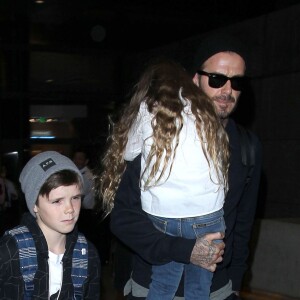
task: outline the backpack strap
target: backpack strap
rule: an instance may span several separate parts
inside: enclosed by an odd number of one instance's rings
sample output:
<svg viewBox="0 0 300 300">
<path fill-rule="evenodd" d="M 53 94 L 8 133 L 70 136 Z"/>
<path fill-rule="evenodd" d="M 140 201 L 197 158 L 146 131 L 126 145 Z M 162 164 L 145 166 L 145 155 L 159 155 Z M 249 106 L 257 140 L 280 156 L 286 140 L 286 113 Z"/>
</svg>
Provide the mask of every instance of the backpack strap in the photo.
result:
<svg viewBox="0 0 300 300">
<path fill-rule="evenodd" d="M 23 278 L 25 285 L 25 291 L 24 300 L 31 300 L 34 287 L 33 280 L 38 267 L 37 260 L 37 256 L 35 244 L 32 235 L 26 226 L 18 226 L 4 233 L 9 234 L 15 238 L 19 251 L 20 267 Z M 88 273 L 88 244 L 86 239 L 83 234 L 79 233 L 77 241 L 74 248 L 72 262 L 72 270 L 71 275 L 74 288 L 74 299 L 78 300 L 83 298 L 82 286 L 87 277 Z"/>
<path fill-rule="evenodd" d="M 25 285 L 25 293 L 24 300 L 28 300 L 32 299 L 32 295 L 34 288 L 33 280 L 38 267 L 37 262 L 37 257 L 35 244 L 32 235 L 26 226 L 18 226 L 6 232 L 5 234 L 9 234 L 15 238 L 19 250 L 19 254 L 20 268 L 23 278 Z"/>
<path fill-rule="evenodd" d="M 242 161 L 243 165 L 247 167 L 248 168 L 246 180 L 246 186 L 251 179 L 255 163 L 255 149 L 253 141 L 253 139 L 250 132 L 239 124 L 237 124 L 237 128 L 239 133 L 240 141 L 241 153 Z"/>
<path fill-rule="evenodd" d="M 88 276 L 88 244 L 86 239 L 84 235 L 80 233 L 79 232 L 78 237 L 76 244 L 74 248 L 72 262 L 72 271 L 71 275 L 74 288 L 74 299 L 83 299 L 83 291 L 82 287 L 84 282 Z"/>
</svg>

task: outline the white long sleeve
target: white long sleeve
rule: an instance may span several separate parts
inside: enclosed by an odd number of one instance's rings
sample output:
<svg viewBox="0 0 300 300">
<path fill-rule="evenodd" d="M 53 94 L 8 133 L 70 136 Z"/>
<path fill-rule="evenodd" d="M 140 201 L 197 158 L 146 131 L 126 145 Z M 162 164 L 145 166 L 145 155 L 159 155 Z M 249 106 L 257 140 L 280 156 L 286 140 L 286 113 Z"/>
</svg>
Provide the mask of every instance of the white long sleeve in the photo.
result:
<svg viewBox="0 0 300 300">
<path fill-rule="evenodd" d="M 138 156 L 142 151 L 143 146 L 146 139 L 152 136 L 152 132 L 151 121 L 153 117 L 153 114 L 150 114 L 148 110 L 145 102 L 142 102 L 136 119 L 129 132 L 128 137 L 128 141 L 125 150 L 124 155 L 124 159 L 130 161 L 134 160 L 134 158 Z"/>
</svg>

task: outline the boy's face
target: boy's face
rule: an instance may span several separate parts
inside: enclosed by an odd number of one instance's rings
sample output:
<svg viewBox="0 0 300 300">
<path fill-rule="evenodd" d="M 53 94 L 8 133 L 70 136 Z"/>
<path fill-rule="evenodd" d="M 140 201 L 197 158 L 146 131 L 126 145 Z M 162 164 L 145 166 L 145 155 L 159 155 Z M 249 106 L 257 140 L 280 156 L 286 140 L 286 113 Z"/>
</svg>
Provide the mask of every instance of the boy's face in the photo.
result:
<svg viewBox="0 0 300 300">
<path fill-rule="evenodd" d="M 37 217 L 37 222 L 45 235 L 48 233 L 51 235 L 56 232 L 57 233 L 64 234 L 68 233 L 72 231 L 78 219 L 80 211 L 82 194 L 79 186 L 75 184 L 68 186 L 61 186 L 55 189 L 51 190 L 48 196 L 38 195 L 38 205 L 34 205 L 34 211 Z"/>
</svg>

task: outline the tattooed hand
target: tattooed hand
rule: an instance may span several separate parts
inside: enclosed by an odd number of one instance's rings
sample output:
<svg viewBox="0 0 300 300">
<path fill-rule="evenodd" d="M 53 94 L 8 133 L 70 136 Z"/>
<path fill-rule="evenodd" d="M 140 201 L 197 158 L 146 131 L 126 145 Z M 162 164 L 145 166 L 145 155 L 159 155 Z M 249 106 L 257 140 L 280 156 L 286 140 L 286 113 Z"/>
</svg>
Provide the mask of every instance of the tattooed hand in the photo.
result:
<svg viewBox="0 0 300 300">
<path fill-rule="evenodd" d="M 191 255 L 190 261 L 194 264 L 204 268 L 212 272 L 214 272 L 216 268 L 216 264 L 224 259 L 222 257 L 224 251 L 225 244 L 222 242 L 218 243 L 214 243 L 214 240 L 219 239 L 224 239 L 224 233 L 211 233 L 197 239 Z"/>
</svg>

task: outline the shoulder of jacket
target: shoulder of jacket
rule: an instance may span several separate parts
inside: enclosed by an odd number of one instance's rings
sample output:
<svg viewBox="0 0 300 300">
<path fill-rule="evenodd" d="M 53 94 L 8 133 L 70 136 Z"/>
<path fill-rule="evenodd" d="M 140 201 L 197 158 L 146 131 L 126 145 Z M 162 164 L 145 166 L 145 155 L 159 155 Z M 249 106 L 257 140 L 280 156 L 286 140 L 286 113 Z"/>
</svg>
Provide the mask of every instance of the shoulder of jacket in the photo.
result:
<svg viewBox="0 0 300 300">
<path fill-rule="evenodd" d="M 0 254 L 1 256 L 5 254 L 6 256 L 6 253 L 12 256 L 13 256 L 15 252 L 18 252 L 18 248 L 16 240 L 13 235 L 7 234 L 5 234 L 1 237 L 0 242 Z"/>
<path fill-rule="evenodd" d="M 261 143 L 259 138 L 257 134 L 251 129 L 247 128 L 242 125 L 239 124 L 235 122 L 235 125 L 239 134 L 247 134 L 251 138 L 254 143 L 255 144 L 259 144 Z"/>
<path fill-rule="evenodd" d="M 0 240 L 0 262 L 1 268 L 3 272 L 7 272 L 6 276 L 8 276 L 12 272 L 16 275 L 17 273 L 19 277 L 21 275 L 20 271 L 19 250 L 16 239 L 15 240 L 14 236 L 8 235 L 4 235 Z M 6 263 L 7 267 L 4 267 Z"/>
<path fill-rule="evenodd" d="M 250 130 L 245 128 L 241 125 L 237 123 L 235 123 L 239 138 L 239 140 L 241 151 L 241 158 L 243 165 L 244 165 L 251 168 L 255 166 L 257 153 L 256 155 L 256 144 L 254 140 L 254 137 Z"/>
</svg>

